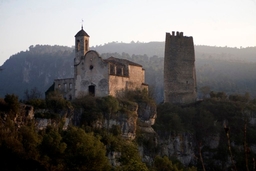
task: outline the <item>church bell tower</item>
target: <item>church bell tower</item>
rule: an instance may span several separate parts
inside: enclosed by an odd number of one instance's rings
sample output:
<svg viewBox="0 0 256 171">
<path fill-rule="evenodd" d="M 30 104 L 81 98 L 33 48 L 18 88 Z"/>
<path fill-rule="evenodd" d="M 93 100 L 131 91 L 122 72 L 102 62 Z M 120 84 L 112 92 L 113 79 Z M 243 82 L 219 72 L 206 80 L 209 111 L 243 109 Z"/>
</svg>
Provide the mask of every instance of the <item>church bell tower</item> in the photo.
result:
<svg viewBox="0 0 256 171">
<path fill-rule="evenodd" d="M 75 64 L 76 66 L 76 61 L 80 61 L 81 60 L 80 58 L 86 54 L 86 53 L 89 49 L 89 35 L 83 30 L 83 26 L 82 26 L 80 31 L 75 35 Z"/>
</svg>

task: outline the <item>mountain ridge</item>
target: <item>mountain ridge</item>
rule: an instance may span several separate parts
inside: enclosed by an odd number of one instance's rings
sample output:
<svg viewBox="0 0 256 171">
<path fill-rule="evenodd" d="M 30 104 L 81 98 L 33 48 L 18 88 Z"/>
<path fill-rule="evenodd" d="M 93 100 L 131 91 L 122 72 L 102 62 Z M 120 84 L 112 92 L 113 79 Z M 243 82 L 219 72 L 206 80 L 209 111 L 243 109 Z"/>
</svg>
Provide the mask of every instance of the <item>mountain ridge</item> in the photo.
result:
<svg viewBox="0 0 256 171">
<path fill-rule="evenodd" d="M 0 77 L 0 97 L 4 97 L 5 95 L 14 93 L 22 99 L 24 95 L 24 91 L 36 87 L 43 93 L 47 90 L 54 80 L 54 79 L 61 78 L 73 77 L 73 68 L 74 48 L 65 46 L 36 45 L 34 46 L 30 46 L 28 50 L 19 52 L 17 54 L 13 55 L 1 66 Z M 212 91 L 223 91 L 227 93 L 242 93 L 249 92 L 253 97 L 256 96 L 256 88 L 254 88 L 256 84 L 256 77 L 251 73 L 256 73 L 256 47 L 238 48 L 203 46 L 195 46 L 197 80 L 199 96 L 200 98 L 200 88 L 204 86 L 209 86 Z M 132 43 L 128 44 L 120 43 L 109 43 L 105 45 L 95 47 L 91 47 L 91 50 L 96 50 L 102 58 L 106 58 L 112 56 L 119 58 L 124 58 L 142 65 L 146 71 L 146 81 L 150 86 L 154 93 L 158 102 L 161 102 L 163 97 L 163 64 L 164 42 L 151 42 L 149 43 Z"/>
</svg>

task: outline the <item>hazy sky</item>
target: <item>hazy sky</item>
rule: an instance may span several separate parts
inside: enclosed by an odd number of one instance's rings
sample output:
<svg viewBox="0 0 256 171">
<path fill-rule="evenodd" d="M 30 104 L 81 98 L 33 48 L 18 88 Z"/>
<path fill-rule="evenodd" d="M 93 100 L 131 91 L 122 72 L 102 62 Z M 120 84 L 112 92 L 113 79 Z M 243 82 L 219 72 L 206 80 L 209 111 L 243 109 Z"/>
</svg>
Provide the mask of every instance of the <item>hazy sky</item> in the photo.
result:
<svg viewBox="0 0 256 171">
<path fill-rule="evenodd" d="M 0 0 L 0 66 L 12 55 L 18 52 L 27 50 L 30 45 L 40 44 L 74 46 L 74 35 L 80 30 L 83 19 L 84 30 L 90 35 L 90 46 L 99 45 L 113 41 L 124 42 L 128 43 L 132 41 L 148 42 L 153 41 L 165 41 L 165 32 L 178 31 L 183 32 L 187 36 L 193 36 L 195 45 L 225 46 L 232 47 L 239 47 L 256 46 L 256 0 L 157 0 Z"/>
</svg>

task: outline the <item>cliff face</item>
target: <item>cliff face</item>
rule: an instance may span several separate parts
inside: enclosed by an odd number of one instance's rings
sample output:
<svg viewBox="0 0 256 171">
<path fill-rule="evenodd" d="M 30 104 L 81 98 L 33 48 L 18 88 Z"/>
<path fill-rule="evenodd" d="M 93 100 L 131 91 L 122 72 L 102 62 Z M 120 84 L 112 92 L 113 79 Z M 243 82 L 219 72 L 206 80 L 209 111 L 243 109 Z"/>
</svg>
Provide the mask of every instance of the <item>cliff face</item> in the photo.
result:
<svg viewBox="0 0 256 171">
<path fill-rule="evenodd" d="M 10 94 L 14 93 L 14 94 L 19 96 L 20 99 L 22 99 L 24 95 L 24 91 L 31 89 L 35 87 L 43 94 L 50 86 L 56 78 L 60 78 L 71 77 L 73 74 L 73 65 L 72 65 L 74 53 L 72 48 L 61 46 L 57 46 L 37 45 L 35 46 L 30 46 L 28 51 L 24 52 L 20 52 L 10 57 L 10 58 L 0 67 L 4 69 L 1 71 L 0 78 L 1 85 L 0 86 L 0 97 L 4 97 L 7 93 Z"/>
<path fill-rule="evenodd" d="M 136 103 L 125 103 L 126 109 L 127 110 L 119 111 L 115 114 L 110 115 L 107 115 L 108 117 L 103 118 L 102 123 L 102 127 L 109 129 L 113 127 L 114 126 L 118 126 L 120 129 L 122 137 L 126 138 L 124 139 L 128 139 L 132 140 L 136 138 L 137 123 L 138 117 L 138 104 Z"/>
<path fill-rule="evenodd" d="M 151 104 L 144 102 L 138 103 L 121 101 L 120 105 L 122 109 L 115 113 L 104 113 L 103 117 L 94 121 L 92 127 L 97 128 L 105 128 L 109 130 L 110 129 L 114 126 L 118 126 L 120 129 L 121 134 L 125 139 L 129 139 L 132 140 L 136 138 L 136 131 L 139 129 L 144 131 L 141 132 L 148 133 L 155 133 L 155 132 L 151 126 L 155 123 L 156 115 L 157 117 L 156 110 L 156 106 L 155 104 Z M 73 117 L 73 124 L 76 125 L 80 125 L 81 118 L 84 111 L 82 109 L 76 111 L 74 116 Z"/>
<path fill-rule="evenodd" d="M 181 134 L 175 136 L 171 135 L 165 138 L 167 139 L 159 139 L 158 143 L 159 143 L 160 148 L 160 152 L 161 156 L 165 156 L 165 155 L 171 158 L 171 157 L 175 157 L 183 164 L 187 166 L 192 163 L 195 163 L 196 160 L 194 151 L 195 149 L 195 144 L 193 139 L 193 135 L 186 133 Z"/>
<path fill-rule="evenodd" d="M 186 132 L 180 128 L 178 132 L 179 124 L 176 128 L 167 126 L 177 124 L 179 120 L 174 120 L 177 122 L 171 122 L 171 118 L 163 118 L 164 112 L 158 113 L 158 119 L 155 125 L 154 125 L 157 114 L 155 103 L 144 102 L 119 101 L 117 110 L 108 110 L 111 112 L 101 111 L 102 117 L 97 117 L 92 121 L 90 126 L 94 128 L 99 128 L 105 131 L 109 131 L 108 135 L 115 136 L 114 131 L 119 130 L 118 134 L 124 138 L 118 137 L 123 142 L 132 142 L 136 141 L 136 145 L 144 162 L 152 166 L 156 155 L 167 156 L 170 158 L 177 158 L 180 162 L 186 166 L 192 165 L 200 167 L 203 160 L 206 170 L 213 167 L 217 170 L 227 170 L 233 165 L 231 164 L 227 137 L 222 125 L 220 129 L 212 129 L 218 126 L 218 123 L 223 123 L 223 120 L 216 121 L 215 119 L 210 120 L 199 120 L 199 118 L 193 119 L 193 125 L 200 123 L 198 132 L 194 132 L 192 128 Z M 32 106 L 21 104 L 19 112 L 12 118 L 18 127 L 22 126 L 29 120 L 35 119 L 37 130 L 45 129 L 49 125 L 56 126 L 65 130 L 70 125 L 82 125 L 81 120 L 86 109 L 78 109 L 75 111 L 71 108 L 55 113 L 49 110 L 34 110 Z M 248 160 L 252 159 L 255 155 L 256 151 L 256 144 L 253 136 L 255 132 L 255 122 L 256 115 L 255 111 L 243 110 L 243 115 L 235 115 L 243 118 L 236 117 L 237 123 L 233 120 L 229 123 L 231 128 L 230 135 L 231 139 L 230 144 L 234 157 L 235 162 L 239 164 L 244 156 L 244 142 L 246 141 L 248 153 Z M 108 148 L 107 155 L 113 166 L 117 166 L 120 164 L 119 160 L 123 153 L 117 148 Z M 183 111 L 178 111 L 176 105 L 176 112 L 181 116 L 188 113 L 192 114 L 191 109 Z M 2 121 L 5 122 L 7 117 L 4 112 L 1 112 Z M 171 115 L 171 112 L 175 112 L 175 107 L 168 111 L 166 111 L 167 115 Z M 41 118 L 37 116 L 52 116 L 53 113 L 60 117 L 49 117 Z M 166 125 L 157 125 L 161 118 Z M 90 112 L 86 114 L 93 114 L 89 117 L 94 117 L 98 114 Z M 243 121 L 245 115 L 247 115 L 247 123 Z M 244 133 L 245 126 L 247 126 L 247 134 Z M 96 105 L 98 110 L 105 109 Z M 212 127 L 204 128 L 212 123 Z M 235 137 L 239 130 L 240 136 Z M 241 124 L 231 125 L 232 122 Z M 217 108 L 217 101 L 215 105 L 213 109 Z M 99 98 L 97 102 L 103 102 Z M 208 112 L 205 118 L 210 116 Z M 88 105 L 90 109 L 93 105 Z M 204 134 L 199 137 L 199 133 Z M 244 135 L 248 138 L 244 140 Z M 167 105 L 162 108 L 166 109 Z M 186 119 L 190 116 L 186 115 Z M 111 102 L 113 108 L 113 101 Z M 122 144 L 120 140 L 118 143 Z M 111 97 L 109 100 L 113 100 Z"/>
</svg>

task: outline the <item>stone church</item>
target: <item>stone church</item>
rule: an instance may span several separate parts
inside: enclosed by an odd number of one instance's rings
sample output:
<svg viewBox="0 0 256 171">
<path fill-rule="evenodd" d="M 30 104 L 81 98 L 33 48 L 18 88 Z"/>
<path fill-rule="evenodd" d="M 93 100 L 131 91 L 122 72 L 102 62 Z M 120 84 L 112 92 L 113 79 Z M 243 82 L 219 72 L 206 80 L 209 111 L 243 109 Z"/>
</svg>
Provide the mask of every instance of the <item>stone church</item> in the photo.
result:
<svg viewBox="0 0 256 171">
<path fill-rule="evenodd" d="M 98 97 L 101 97 L 110 95 L 116 97 L 120 93 L 125 90 L 144 89 L 148 89 L 148 85 L 144 83 L 145 81 L 145 71 L 142 66 L 138 64 L 125 59 L 120 59 L 112 57 L 106 59 L 102 59 L 97 52 L 93 50 L 89 50 L 89 35 L 84 31 L 82 26 L 80 31 L 75 35 L 75 47 L 74 70 L 74 78 L 55 79 L 52 88 L 55 91 L 59 91 L 63 96 L 66 100 L 71 100 L 80 96 L 85 95 L 90 95 Z"/>
</svg>

